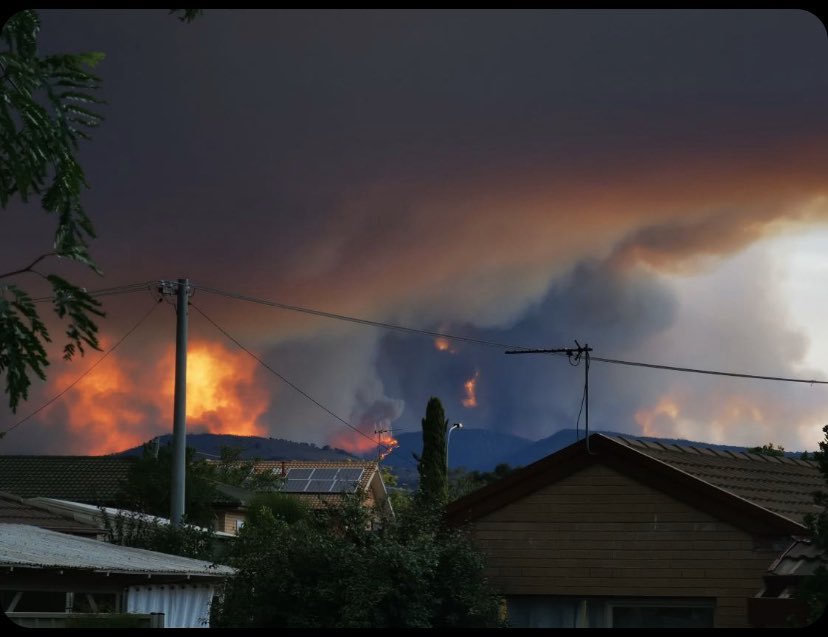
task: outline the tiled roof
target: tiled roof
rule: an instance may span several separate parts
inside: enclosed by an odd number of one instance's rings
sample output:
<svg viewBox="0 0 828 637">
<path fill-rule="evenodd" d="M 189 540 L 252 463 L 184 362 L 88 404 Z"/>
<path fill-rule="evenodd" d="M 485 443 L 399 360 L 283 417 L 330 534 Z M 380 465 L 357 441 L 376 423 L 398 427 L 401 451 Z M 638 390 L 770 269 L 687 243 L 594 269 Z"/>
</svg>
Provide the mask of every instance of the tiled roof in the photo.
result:
<svg viewBox="0 0 828 637">
<path fill-rule="evenodd" d="M 813 574 L 818 566 L 826 563 L 822 550 L 809 538 L 795 538 L 794 542 L 770 565 L 767 576 L 808 576 Z"/>
<path fill-rule="evenodd" d="M 0 523 L 13 524 L 24 524 L 66 533 L 91 536 L 97 536 L 100 532 L 97 527 L 81 523 L 67 516 L 63 516 L 26 503 L 20 498 L 12 494 L 0 492 Z"/>
<path fill-rule="evenodd" d="M 801 524 L 806 513 L 817 511 L 812 495 L 814 491 L 826 488 L 825 481 L 815 462 L 790 458 L 720 450 L 710 448 L 661 443 L 619 436 L 603 436 L 667 464 L 696 478 Z"/>
<path fill-rule="evenodd" d="M 94 504 L 113 504 L 120 487 L 120 482 L 126 478 L 129 467 L 135 460 L 135 458 L 111 456 L 34 456 L 0 455 L 0 490 L 12 493 L 23 498 L 42 497 L 56 498 Z"/>
<path fill-rule="evenodd" d="M 807 531 L 804 524 L 804 514 L 818 510 L 813 501 L 813 492 L 827 488 L 816 462 L 720 450 L 697 446 L 685 446 L 596 433 L 571 445 L 516 471 L 497 481 L 448 504 L 446 510 L 447 520 L 454 525 L 462 525 L 594 464 L 605 464 L 616 470 L 753 533 L 768 534 L 801 534 Z"/>
<path fill-rule="evenodd" d="M 227 577 L 236 571 L 229 567 L 169 554 L 111 544 L 88 538 L 83 538 L 26 525 L 0 524 L 0 566 L 20 568 L 56 568 L 86 570 L 110 573 L 131 573 L 153 575 L 211 577 Z"/>
</svg>

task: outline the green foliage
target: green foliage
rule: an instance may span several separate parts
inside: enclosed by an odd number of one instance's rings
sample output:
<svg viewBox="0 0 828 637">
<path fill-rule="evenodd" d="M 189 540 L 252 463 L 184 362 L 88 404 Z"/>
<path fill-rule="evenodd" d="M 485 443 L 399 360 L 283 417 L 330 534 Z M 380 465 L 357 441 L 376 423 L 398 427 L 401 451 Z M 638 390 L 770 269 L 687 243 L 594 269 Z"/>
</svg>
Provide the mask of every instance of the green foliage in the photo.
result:
<svg viewBox="0 0 828 637">
<path fill-rule="evenodd" d="M 7 21 L 0 36 L 6 48 L 0 54 L 0 204 L 4 210 L 17 197 L 26 204 L 32 196 L 39 196 L 41 208 L 57 218 L 52 251 L 35 258 L 29 265 L 0 274 L 0 280 L 31 273 L 41 277 L 51 285 L 55 313 L 67 322 L 64 359 L 71 359 L 76 352 L 84 353 L 83 344 L 99 350 L 94 316 L 103 316 L 99 303 L 84 290 L 53 274 L 46 274 L 35 268 L 44 258 L 57 257 L 81 263 L 99 272 L 88 251 L 87 240 L 95 237 L 93 226 L 81 203 L 81 191 L 88 185 L 76 155 L 80 140 L 89 140 L 88 130 L 98 126 L 103 118 L 93 107 L 104 102 L 94 94 L 100 88 L 100 79 L 88 71 L 104 59 L 101 53 L 62 54 L 39 57 L 37 46 L 40 22 L 36 11 L 24 10 L 15 14 Z M 5 388 L 11 409 L 15 412 L 21 399 L 27 400 L 31 374 L 43 379 L 48 361 L 44 344 L 51 341 L 46 325 L 40 318 L 31 297 L 17 284 L 2 284 L 0 288 L 0 373 L 6 376 Z"/>
<path fill-rule="evenodd" d="M 422 456 L 418 460 L 418 470 L 420 475 L 418 497 L 435 505 L 441 505 L 447 501 L 448 489 L 446 447 L 446 440 L 448 423 L 440 400 L 433 396 L 427 404 L 426 415 L 422 420 L 423 442 Z"/>
<path fill-rule="evenodd" d="M 311 515 L 311 510 L 305 502 L 296 497 L 281 492 L 265 492 L 254 495 L 247 503 L 247 523 L 259 524 L 263 517 L 271 516 L 288 524 L 294 523 L 307 518 Z"/>
<path fill-rule="evenodd" d="M 169 518 L 171 509 L 171 489 L 173 454 L 173 445 L 166 445 L 156 448 L 151 444 L 144 444 L 142 457 L 131 466 L 126 479 L 121 486 L 118 502 L 118 507 L 134 511 Z M 186 451 L 185 468 L 186 473 L 185 490 L 185 508 L 187 521 L 200 526 L 213 527 L 212 502 L 216 499 L 217 493 L 214 484 L 209 478 L 211 471 L 205 460 L 194 460 L 195 450 L 188 447 Z"/>
<path fill-rule="evenodd" d="M 458 469 L 452 471 L 450 476 L 449 491 L 449 499 L 453 501 L 470 493 L 499 480 L 516 470 L 506 463 L 499 463 L 492 472 L 469 471 Z"/>
<path fill-rule="evenodd" d="M 150 519 L 143 515 L 136 513 L 127 514 L 119 513 L 112 517 L 102 508 L 104 524 L 110 543 L 203 560 L 211 560 L 214 555 L 215 534 L 210 529 L 186 524 L 177 527 Z"/>
<path fill-rule="evenodd" d="M 189 23 L 193 21 L 198 17 L 202 16 L 204 13 L 204 9 L 173 9 L 169 10 L 169 14 L 176 14 L 180 12 L 183 15 L 177 16 L 179 20 L 185 22 Z"/>
<path fill-rule="evenodd" d="M 295 627 L 300 628 L 323 627 L 465 627 L 494 625 L 497 620 L 497 604 L 482 575 L 483 561 L 467 537 L 459 532 L 441 527 L 438 510 L 412 507 L 396 520 L 388 520 L 377 530 L 371 530 L 371 514 L 354 495 L 341 507 L 330 508 L 325 515 L 314 515 L 289 523 L 266 510 L 244 525 L 227 561 L 240 571 L 226 586 L 223 598 L 215 604 L 211 625 L 219 627 Z"/>
<path fill-rule="evenodd" d="M 412 491 L 399 486 L 399 481 L 397 475 L 389 468 L 385 466 L 380 466 L 382 478 L 387 490 L 390 503 L 393 510 L 396 514 L 402 514 L 408 509 L 412 502 Z"/>
<path fill-rule="evenodd" d="M 784 447 L 780 445 L 776 446 L 771 442 L 760 447 L 759 446 L 748 449 L 747 451 L 754 454 L 778 457 L 784 457 L 785 453 Z"/>
<path fill-rule="evenodd" d="M 257 472 L 253 470 L 255 460 L 239 460 L 242 449 L 226 447 L 221 448 L 221 459 L 217 462 L 195 459 L 195 450 L 187 447 L 185 459 L 185 508 L 187 520 L 195 525 L 213 527 L 213 503 L 220 498 L 217 485 L 221 483 L 253 491 L 277 490 L 281 484 L 281 477 L 270 472 Z M 123 508 L 166 518 L 170 516 L 173 449 L 171 444 L 157 447 L 151 443 L 143 445 L 141 458 L 131 466 L 126 479 L 121 487 L 117 505 Z"/>
<path fill-rule="evenodd" d="M 797 596 L 806 602 L 809 612 L 808 621 L 814 622 L 822 617 L 828 605 L 828 494 L 823 489 L 813 494 L 815 504 L 820 507 L 818 512 L 806 515 L 805 522 L 811 532 L 813 541 L 823 552 L 820 564 L 813 575 L 807 578 L 799 588 Z M 813 454 L 813 459 L 817 462 L 824 479 L 828 484 L 828 425 L 823 426 L 824 440 L 819 442 L 819 450 Z"/>
<path fill-rule="evenodd" d="M 255 464 L 258 459 L 248 460 L 240 459 L 245 448 L 224 446 L 220 450 L 220 459 L 216 462 L 203 463 L 197 467 L 202 476 L 213 481 L 246 489 L 252 492 L 277 490 L 281 487 L 282 479 L 277 473 L 266 471 L 255 471 Z"/>
</svg>

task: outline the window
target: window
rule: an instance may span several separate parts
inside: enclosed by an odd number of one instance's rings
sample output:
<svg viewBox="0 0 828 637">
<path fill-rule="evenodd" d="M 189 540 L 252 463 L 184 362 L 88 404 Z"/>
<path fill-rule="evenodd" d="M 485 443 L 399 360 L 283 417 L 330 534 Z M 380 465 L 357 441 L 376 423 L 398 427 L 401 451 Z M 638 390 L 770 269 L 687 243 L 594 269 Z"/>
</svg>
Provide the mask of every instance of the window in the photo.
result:
<svg viewBox="0 0 828 637">
<path fill-rule="evenodd" d="M 507 622 L 513 627 L 565 628 L 582 627 L 618 627 L 629 628 L 649 627 L 672 628 L 695 627 L 713 627 L 715 603 L 713 599 L 579 597 L 571 596 L 515 596 L 507 598 Z"/>
<path fill-rule="evenodd" d="M 714 606 L 711 600 L 667 600 L 651 599 L 647 600 L 613 601 L 608 603 L 608 626 L 620 628 L 712 628 L 714 624 Z"/>
</svg>

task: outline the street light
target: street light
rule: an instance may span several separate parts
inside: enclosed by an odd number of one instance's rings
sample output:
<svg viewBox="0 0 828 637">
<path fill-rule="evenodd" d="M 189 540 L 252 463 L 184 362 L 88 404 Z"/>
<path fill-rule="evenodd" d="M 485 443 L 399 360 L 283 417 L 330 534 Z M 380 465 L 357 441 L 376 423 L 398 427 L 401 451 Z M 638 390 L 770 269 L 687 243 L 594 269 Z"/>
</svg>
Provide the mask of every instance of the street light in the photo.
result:
<svg viewBox="0 0 828 637">
<path fill-rule="evenodd" d="M 446 450 L 446 464 L 447 476 L 449 471 L 449 449 L 450 437 L 453 430 L 458 429 L 463 429 L 463 424 L 458 422 L 450 427 L 447 435 Z"/>
</svg>

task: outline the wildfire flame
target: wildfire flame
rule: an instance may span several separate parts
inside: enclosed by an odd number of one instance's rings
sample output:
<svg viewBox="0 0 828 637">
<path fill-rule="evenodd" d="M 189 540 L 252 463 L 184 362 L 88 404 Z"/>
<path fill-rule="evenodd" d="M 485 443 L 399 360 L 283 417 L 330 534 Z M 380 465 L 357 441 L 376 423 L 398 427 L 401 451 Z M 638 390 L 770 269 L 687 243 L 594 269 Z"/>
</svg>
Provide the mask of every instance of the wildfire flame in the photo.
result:
<svg viewBox="0 0 828 637">
<path fill-rule="evenodd" d="M 476 393 L 476 387 L 480 372 L 476 369 L 474 376 L 466 381 L 464 384 L 465 394 L 466 394 L 465 398 L 460 401 L 462 405 L 467 408 L 474 408 L 478 406 L 478 403 Z"/>
<path fill-rule="evenodd" d="M 379 451 L 379 459 L 382 460 L 396 448 L 400 443 L 387 431 L 382 431 L 373 434 L 366 433 L 362 435 L 352 430 L 343 430 L 334 433 L 329 439 L 329 443 L 332 447 L 339 448 L 354 454 L 364 456 Z"/>
<path fill-rule="evenodd" d="M 641 409 L 636 412 L 634 418 L 636 422 L 641 428 L 643 435 L 653 437 L 663 436 L 668 434 L 668 432 L 674 425 L 679 413 L 679 406 L 671 397 L 662 397 L 656 405 L 648 409 Z"/>
<path fill-rule="evenodd" d="M 49 423 L 66 427 L 73 433 L 68 451 L 92 454 L 112 453 L 137 445 L 158 434 L 171 431 L 174 388 L 174 346 L 169 346 L 155 364 L 142 364 L 112 355 L 74 387 L 59 404 L 49 408 Z M 199 427 L 211 432 L 244 435 L 266 435 L 266 429 L 257 423 L 269 406 L 269 394 L 256 377 L 256 363 L 242 352 L 231 351 L 219 344 L 207 341 L 190 342 L 188 354 L 186 415 L 188 428 Z M 55 376 L 54 387 L 59 391 L 66 389 L 78 376 L 77 368 L 71 368 Z"/>
<path fill-rule="evenodd" d="M 268 398 L 266 391 L 255 383 L 256 362 L 242 352 L 234 352 L 210 341 L 192 342 L 188 349 L 186 414 L 188 421 L 205 426 L 212 433 L 266 436 L 266 429 L 256 421 L 267 410 Z M 174 364 L 168 368 L 167 380 L 164 386 L 168 389 L 167 398 L 172 401 L 174 394 Z M 174 353 L 171 348 L 169 358 L 174 361 Z"/>
<path fill-rule="evenodd" d="M 448 339 L 444 337 L 437 337 L 434 341 L 435 348 L 439 351 L 446 351 L 452 354 L 454 354 L 458 351 L 452 347 Z"/>
</svg>

